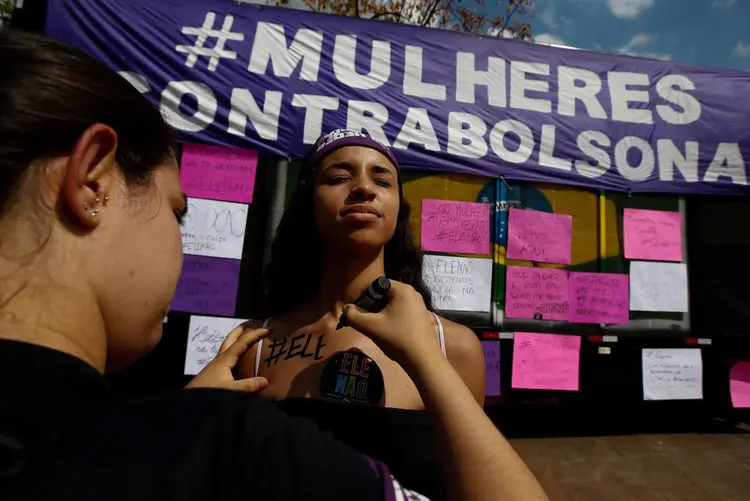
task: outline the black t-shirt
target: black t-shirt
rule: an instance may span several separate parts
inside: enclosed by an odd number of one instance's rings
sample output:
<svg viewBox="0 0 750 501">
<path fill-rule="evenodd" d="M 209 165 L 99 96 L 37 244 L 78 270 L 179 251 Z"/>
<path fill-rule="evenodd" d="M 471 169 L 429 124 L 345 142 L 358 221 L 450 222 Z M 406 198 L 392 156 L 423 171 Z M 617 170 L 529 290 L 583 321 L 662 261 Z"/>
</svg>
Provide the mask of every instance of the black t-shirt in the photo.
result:
<svg viewBox="0 0 750 501">
<path fill-rule="evenodd" d="M 0 340 L 0 499 L 27 500 L 196 500 L 348 500 L 425 499 L 402 489 L 383 464 L 365 457 L 317 429 L 311 421 L 286 416 L 272 403 L 241 393 L 216 390 L 189 390 L 166 396 L 126 400 L 117 399 L 103 377 L 87 364 L 66 354 L 25 343 Z"/>
<path fill-rule="evenodd" d="M 433 426 L 425 412 L 345 403 L 339 403 L 307 398 L 295 398 L 279 401 L 279 407 L 290 415 L 312 419 L 320 429 L 331 432 L 337 439 L 366 455 L 387 464 L 395 477 L 406 487 L 421 493 L 435 501 L 445 499 L 444 483 Z"/>
</svg>

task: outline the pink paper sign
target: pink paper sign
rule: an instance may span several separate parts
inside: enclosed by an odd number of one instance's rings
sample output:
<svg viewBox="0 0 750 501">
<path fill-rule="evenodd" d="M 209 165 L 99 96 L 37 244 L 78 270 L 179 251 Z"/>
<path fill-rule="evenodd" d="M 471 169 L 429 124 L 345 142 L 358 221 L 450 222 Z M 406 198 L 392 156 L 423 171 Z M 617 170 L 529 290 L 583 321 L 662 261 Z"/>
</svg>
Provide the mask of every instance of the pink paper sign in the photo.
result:
<svg viewBox="0 0 750 501">
<path fill-rule="evenodd" d="M 735 364 L 730 371 L 730 391 L 733 407 L 738 408 L 750 408 L 750 362 L 743 361 Z"/>
<path fill-rule="evenodd" d="M 572 242 L 572 216 L 567 215 L 512 208 L 509 211 L 508 229 L 507 258 L 539 262 L 563 264 L 571 264 Z"/>
<path fill-rule="evenodd" d="M 488 255 L 490 248 L 490 206 L 486 203 L 479 203 L 423 199 L 422 204 L 421 229 L 421 245 L 423 250 L 447 253 L 456 253 Z"/>
<path fill-rule="evenodd" d="M 184 144 L 180 172 L 183 189 L 188 196 L 197 198 L 245 203 L 252 203 L 258 159 L 258 153 L 253 150 L 194 144 Z"/>
<path fill-rule="evenodd" d="M 550 320 L 567 320 L 569 309 L 569 291 L 568 274 L 567 270 L 513 266 L 507 266 L 505 308 L 505 317 L 510 318 L 520 318 Z"/>
<path fill-rule="evenodd" d="M 581 339 L 579 336 L 571 336 L 552 334 L 522 333 L 515 333 L 512 372 L 512 388 L 523 389 L 556 390 L 579 391 L 579 366 Z"/>
<path fill-rule="evenodd" d="M 681 216 L 679 212 L 633 209 L 625 208 L 624 213 L 624 250 L 626 259 L 634 259 L 682 262 L 682 231 Z"/>
<path fill-rule="evenodd" d="M 481 341 L 484 353 L 486 369 L 486 396 L 501 396 L 500 351 L 500 343 L 498 340 L 490 341 Z"/>
<path fill-rule="evenodd" d="M 571 272 L 569 276 L 569 293 L 570 303 L 569 322 L 578 323 L 607 324 L 625 324 L 629 322 L 629 276 L 625 274 L 591 273 Z"/>
</svg>

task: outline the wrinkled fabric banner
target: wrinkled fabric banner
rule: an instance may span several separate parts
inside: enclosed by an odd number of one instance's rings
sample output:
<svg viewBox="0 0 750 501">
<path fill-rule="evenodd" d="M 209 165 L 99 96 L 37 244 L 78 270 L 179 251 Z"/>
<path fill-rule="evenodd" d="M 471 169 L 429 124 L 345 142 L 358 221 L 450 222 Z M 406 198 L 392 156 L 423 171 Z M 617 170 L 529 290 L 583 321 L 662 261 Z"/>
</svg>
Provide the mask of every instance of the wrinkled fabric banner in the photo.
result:
<svg viewBox="0 0 750 501">
<path fill-rule="evenodd" d="M 47 34 L 80 47 L 123 74 L 153 102 L 187 141 L 249 148 L 280 155 L 303 156 L 321 133 L 343 127 L 360 129 L 392 147 L 402 167 L 439 172 L 474 174 L 516 180 L 558 183 L 598 189 L 638 192 L 748 194 L 746 163 L 750 157 L 750 72 L 724 70 L 542 46 L 535 44 L 394 24 L 215 0 L 49 0 Z"/>
</svg>

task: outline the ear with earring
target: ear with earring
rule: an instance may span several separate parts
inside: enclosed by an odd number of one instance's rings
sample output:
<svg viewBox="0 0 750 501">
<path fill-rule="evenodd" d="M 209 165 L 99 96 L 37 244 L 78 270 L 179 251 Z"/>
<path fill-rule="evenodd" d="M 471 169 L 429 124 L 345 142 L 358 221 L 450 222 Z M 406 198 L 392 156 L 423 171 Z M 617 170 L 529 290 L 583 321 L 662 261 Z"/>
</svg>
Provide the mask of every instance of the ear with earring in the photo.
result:
<svg viewBox="0 0 750 501">
<path fill-rule="evenodd" d="M 99 210 L 95 208 L 94 208 L 90 211 L 92 216 L 97 216 Z M 106 206 L 109 201 L 109 197 L 108 196 L 104 196 L 104 204 L 102 205 Z M 88 204 L 84 202 L 82 205 L 84 210 L 89 210 Z M 101 200 L 100 196 L 97 196 L 95 200 L 95 204 L 99 204 Z"/>
</svg>

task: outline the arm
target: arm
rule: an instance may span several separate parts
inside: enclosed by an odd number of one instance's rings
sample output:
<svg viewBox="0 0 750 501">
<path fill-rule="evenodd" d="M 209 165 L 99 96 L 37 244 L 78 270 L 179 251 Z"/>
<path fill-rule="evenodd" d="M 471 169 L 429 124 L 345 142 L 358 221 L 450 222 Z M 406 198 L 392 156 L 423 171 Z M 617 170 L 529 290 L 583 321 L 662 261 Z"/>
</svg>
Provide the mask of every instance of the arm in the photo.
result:
<svg viewBox="0 0 750 501">
<path fill-rule="evenodd" d="M 458 374 L 443 356 L 418 356 L 409 364 L 407 370 L 414 380 L 425 403 L 426 408 L 436 428 L 438 444 L 445 475 L 448 500 L 493 501 L 499 500 L 512 501 L 549 501 L 546 495 L 532 473 L 486 415 Z"/>
<path fill-rule="evenodd" d="M 460 324 L 445 319 L 441 319 L 444 327 L 447 358 L 455 370 L 469 389 L 480 406 L 484 406 L 486 385 L 486 376 L 484 352 L 478 338 L 472 330 Z"/>
<path fill-rule="evenodd" d="M 351 326 L 375 340 L 384 352 L 404 368 L 417 386 L 427 411 L 437 430 L 436 436 L 441 453 L 448 497 L 450 501 L 548 501 L 546 494 L 530 470 L 488 418 L 450 362 L 443 356 L 434 334 L 433 316 L 426 309 L 421 295 L 409 286 L 392 280 L 387 306 L 379 313 L 370 313 L 348 304 L 343 311 Z"/>
</svg>

